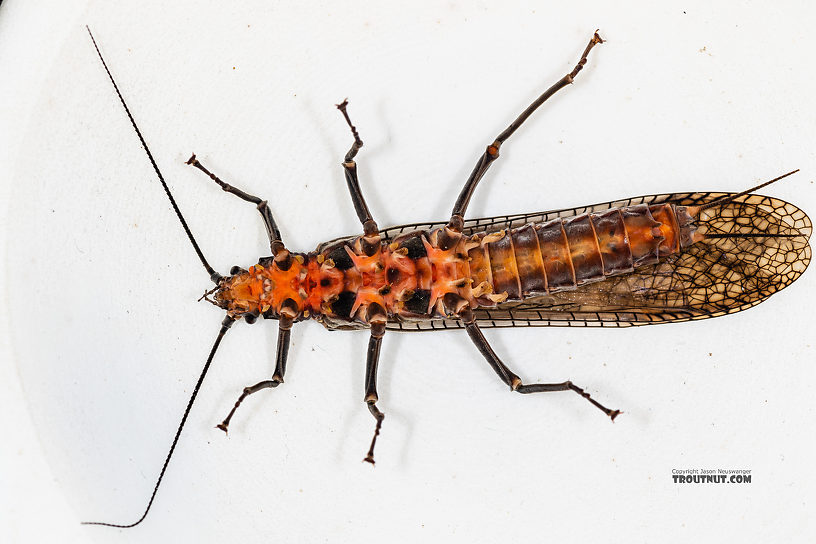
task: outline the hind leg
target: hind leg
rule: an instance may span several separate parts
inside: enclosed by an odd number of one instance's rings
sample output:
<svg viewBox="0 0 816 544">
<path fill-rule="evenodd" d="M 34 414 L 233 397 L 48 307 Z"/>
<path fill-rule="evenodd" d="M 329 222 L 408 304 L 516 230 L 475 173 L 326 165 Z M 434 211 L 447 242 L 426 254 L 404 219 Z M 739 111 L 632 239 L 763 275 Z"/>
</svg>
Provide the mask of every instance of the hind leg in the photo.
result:
<svg viewBox="0 0 816 544">
<path fill-rule="evenodd" d="M 463 321 L 467 332 L 473 342 L 497 374 L 513 391 L 524 394 L 543 392 L 566 391 L 572 391 L 584 398 L 614 421 L 616 417 L 622 413 L 620 410 L 610 410 L 595 400 L 582 388 L 577 386 L 570 381 L 555 383 L 523 384 L 521 379 L 504 364 L 492 349 L 476 323 L 472 312 L 468 307 L 460 312 L 460 317 Z"/>
<path fill-rule="evenodd" d="M 562 88 L 572 83 L 587 61 L 587 56 L 592 48 L 603 41 L 596 31 L 584 51 L 580 60 L 573 70 L 546 91 L 531 104 L 488 146 L 483 154 L 479 159 L 458 197 L 454 206 L 450 220 L 447 227 L 455 232 L 460 232 L 463 226 L 464 215 L 472 195 L 478 183 L 492 164 L 499 156 L 500 147 L 532 114 L 541 105 Z"/>
</svg>

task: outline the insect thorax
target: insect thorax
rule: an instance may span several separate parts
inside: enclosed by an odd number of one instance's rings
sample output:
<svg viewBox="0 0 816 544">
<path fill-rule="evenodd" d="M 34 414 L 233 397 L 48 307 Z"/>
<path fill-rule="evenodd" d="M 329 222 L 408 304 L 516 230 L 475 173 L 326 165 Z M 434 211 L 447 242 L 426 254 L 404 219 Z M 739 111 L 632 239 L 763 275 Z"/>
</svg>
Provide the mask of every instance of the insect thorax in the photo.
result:
<svg viewBox="0 0 816 544">
<path fill-rule="evenodd" d="M 359 328 L 379 320 L 408 319 L 425 319 L 450 315 L 452 300 L 467 304 L 473 299 L 469 276 L 467 249 L 469 237 L 458 235 L 446 244 L 440 243 L 440 229 L 433 231 L 418 231 L 404 235 L 392 241 L 372 243 L 363 236 L 324 245 L 315 252 L 304 254 L 292 254 L 287 258 L 267 258 L 246 269 L 234 269 L 234 274 L 221 280 L 215 295 L 215 302 L 233 317 L 261 317 L 274 319 L 286 312 L 296 320 L 314 318 L 329 328 Z"/>
</svg>

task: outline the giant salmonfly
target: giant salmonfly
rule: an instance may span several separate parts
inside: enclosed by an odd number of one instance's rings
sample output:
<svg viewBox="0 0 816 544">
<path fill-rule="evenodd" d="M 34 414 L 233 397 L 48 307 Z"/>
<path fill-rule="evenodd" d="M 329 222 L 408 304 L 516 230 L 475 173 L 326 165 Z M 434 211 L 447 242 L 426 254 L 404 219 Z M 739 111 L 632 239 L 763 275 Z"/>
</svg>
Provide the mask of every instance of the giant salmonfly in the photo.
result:
<svg viewBox="0 0 816 544">
<path fill-rule="evenodd" d="M 257 207 L 268 235 L 270 254 L 246 269 L 235 265 L 225 277 L 208 264 L 173 197 L 89 29 L 94 47 L 119 99 L 192 246 L 215 286 L 202 296 L 227 313 L 187 405 L 143 515 L 136 522 L 125 525 L 97 522 L 87 524 L 126 528 L 140 524 L 148 514 L 201 385 L 223 337 L 237 319 L 253 324 L 260 317 L 279 321 L 276 368 L 271 378 L 245 388 L 218 428 L 226 432 L 237 409 L 250 394 L 283 384 L 292 325 L 312 318 L 331 330 L 369 329 L 364 400 L 375 421 L 374 435 L 364 461 L 374 464 L 374 449 L 385 417 L 377 405 L 377 364 L 385 331 L 425 331 L 463 328 L 497 375 L 513 391 L 520 393 L 574 391 L 614 421 L 621 411 L 604 406 L 573 382 L 525 384 L 495 353 L 481 332 L 483 328 L 555 326 L 623 327 L 704 319 L 739 312 L 758 304 L 795 281 L 809 265 L 811 222 L 802 209 L 778 199 L 754 194 L 758 190 L 798 171 L 790 172 L 740 193 L 710 192 L 659 194 L 554 211 L 465 220 L 468 203 L 479 181 L 499 155 L 500 148 L 541 104 L 572 82 L 585 65 L 590 51 L 604 40 L 595 32 L 574 69 L 542 94 L 486 148 L 463 187 L 448 221 L 413 224 L 381 229 L 372 216 L 361 191 L 355 159 L 363 143 L 347 112 L 347 100 L 337 106 L 352 134 L 353 142 L 342 163 L 351 199 L 364 233 L 323 243 L 312 253 L 295 253 L 286 248 L 267 202 L 221 180 L 192 155 L 187 163 L 203 172 L 224 190 Z"/>
</svg>

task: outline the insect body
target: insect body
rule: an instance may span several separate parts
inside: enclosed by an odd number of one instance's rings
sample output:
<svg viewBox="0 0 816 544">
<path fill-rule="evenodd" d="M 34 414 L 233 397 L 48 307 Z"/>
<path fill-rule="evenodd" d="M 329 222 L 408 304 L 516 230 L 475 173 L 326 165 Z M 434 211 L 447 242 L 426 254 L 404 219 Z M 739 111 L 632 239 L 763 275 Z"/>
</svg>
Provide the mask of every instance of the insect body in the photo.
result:
<svg viewBox="0 0 816 544">
<path fill-rule="evenodd" d="M 519 301 L 574 290 L 579 286 L 622 274 L 672 255 L 693 243 L 697 228 L 686 207 L 669 204 L 646 205 L 641 204 L 541 223 L 529 223 L 517 229 L 505 229 L 466 235 L 443 227 L 432 230 L 419 230 L 383 240 L 372 248 L 364 237 L 324 245 L 316 252 L 288 257 L 283 263 L 269 258 L 220 282 L 214 301 L 233 317 L 279 317 L 283 311 L 293 317 L 313 317 L 330 328 L 363 328 L 378 322 L 399 324 L 457 317 L 463 309 L 494 308 L 506 301 Z"/>
<path fill-rule="evenodd" d="M 686 206 L 671 204 L 641 204 L 524 225 L 520 228 L 486 231 L 468 235 L 443 227 L 432 230 L 415 230 L 370 246 L 364 237 L 322 245 L 316 252 L 296 255 L 282 263 L 271 258 L 222 280 L 215 292 L 215 302 L 235 318 L 280 317 L 283 313 L 293 317 L 314 318 L 331 329 L 364 328 L 379 322 L 398 326 L 458 317 L 464 309 L 498 308 L 505 302 L 525 301 L 551 295 L 553 301 L 559 293 L 576 291 L 578 287 L 628 273 L 671 256 L 704 238 Z"/>
<path fill-rule="evenodd" d="M 737 312 L 757 304 L 799 278 L 809 263 L 811 222 L 806 214 L 790 203 L 752 193 L 792 172 L 740 193 L 678 193 L 647 196 L 575 209 L 482 219 L 464 219 L 468 203 L 480 179 L 499 156 L 500 147 L 535 110 L 558 90 L 573 82 L 594 46 L 603 42 L 595 32 L 576 67 L 535 101 L 487 147 L 462 189 L 448 221 L 379 229 L 361 193 L 355 159 L 363 143 L 347 112 L 347 101 L 337 105 L 352 133 L 353 143 L 342 164 L 353 204 L 363 228 L 363 235 L 324 243 L 311 253 L 295 253 L 286 248 L 267 202 L 221 181 L 193 156 L 188 161 L 228 192 L 257 206 L 268 234 L 270 254 L 247 268 L 235 266 L 226 277 L 214 271 L 200 251 L 100 53 L 102 63 L 196 253 L 215 285 L 204 297 L 226 311 L 226 317 L 190 399 L 144 514 L 131 525 L 94 524 L 128 528 L 146 517 L 194 401 L 223 336 L 237 319 L 253 323 L 260 317 L 279 321 L 279 332 L 275 371 L 271 378 L 245 388 L 230 412 L 218 427 L 226 432 L 237 409 L 250 394 L 283 384 L 292 325 L 313 318 L 330 329 L 369 329 L 370 337 L 367 355 L 365 401 L 377 424 L 365 461 L 374 464 L 374 450 L 384 417 L 377 405 L 377 367 L 382 340 L 387 330 L 416 331 L 463 327 L 488 363 L 513 392 L 528 393 L 573 390 L 614 420 L 622 412 L 605 407 L 572 382 L 525 384 L 493 351 L 480 329 L 507 326 L 630 326 L 702 319 Z"/>
</svg>

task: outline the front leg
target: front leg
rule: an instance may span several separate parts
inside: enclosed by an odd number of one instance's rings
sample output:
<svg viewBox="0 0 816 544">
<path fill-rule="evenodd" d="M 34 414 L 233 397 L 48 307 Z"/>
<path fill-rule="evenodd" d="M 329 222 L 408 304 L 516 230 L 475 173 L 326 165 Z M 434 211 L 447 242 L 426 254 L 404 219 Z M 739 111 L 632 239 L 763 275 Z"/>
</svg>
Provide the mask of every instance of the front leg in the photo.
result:
<svg viewBox="0 0 816 544">
<path fill-rule="evenodd" d="M 235 404 L 225 419 L 215 427 L 227 433 L 230 422 L 236 411 L 243 402 L 245 398 L 263 389 L 274 388 L 283 383 L 287 360 L 290 342 L 291 329 L 293 322 L 292 318 L 285 317 L 281 317 L 279 324 L 279 331 L 277 347 L 275 370 L 271 379 L 262 381 L 252 386 L 245 387 Z"/>
<path fill-rule="evenodd" d="M 232 194 L 245 201 L 255 204 L 262 217 L 269 241 L 272 255 L 276 256 L 284 250 L 284 246 L 281 240 L 281 236 L 280 231 L 275 222 L 267 201 L 253 195 L 247 193 L 223 181 L 201 164 L 197 159 L 194 152 L 185 164 L 193 166 L 201 171 L 222 188 L 226 192 Z"/>
<path fill-rule="evenodd" d="M 576 76 L 587 62 L 587 57 L 591 49 L 597 44 L 604 43 L 596 31 L 586 48 L 580 60 L 573 70 L 546 91 L 529 106 L 488 146 L 474 168 L 458 197 L 453 209 L 448 228 L 456 232 L 461 232 L 464 221 L 464 215 L 472 195 L 478 183 L 490 166 L 499 156 L 500 147 L 530 116 L 534 111 L 559 90 L 573 82 Z"/>
</svg>

